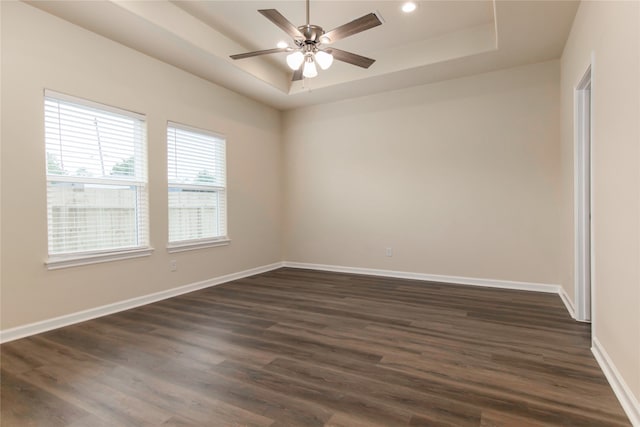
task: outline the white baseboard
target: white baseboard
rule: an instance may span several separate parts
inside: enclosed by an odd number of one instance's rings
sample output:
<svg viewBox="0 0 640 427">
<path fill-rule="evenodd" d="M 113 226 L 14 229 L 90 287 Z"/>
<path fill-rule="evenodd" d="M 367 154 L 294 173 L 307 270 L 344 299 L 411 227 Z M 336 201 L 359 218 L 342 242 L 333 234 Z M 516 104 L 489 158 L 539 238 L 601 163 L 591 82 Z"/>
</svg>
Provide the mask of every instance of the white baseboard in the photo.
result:
<svg viewBox="0 0 640 427">
<path fill-rule="evenodd" d="M 633 426 L 640 427 L 640 404 L 638 400 L 634 395 L 622 377 L 604 348 L 599 341 L 594 335 L 592 341 L 592 352 L 595 358 L 627 415 Z"/>
<path fill-rule="evenodd" d="M 566 292 L 563 287 L 560 287 L 559 291 L 559 295 L 567 310 L 571 316 L 574 320 L 577 320 L 575 316 L 575 309 L 573 304 L 571 300 Z"/>
<path fill-rule="evenodd" d="M 445 283 L 487 287 L 517 290 L 522 290 L 549 293 L 559 293 L 561 288 L 559 285 L 512 281 L 451 276 L 438 275 L 388 270 L 375 269 L 351 267 L 331 265 L 291 262 L 284 261 L 283 267 L 317 270 L 388 277 Z"/>
<path fill-rule="evenodd" d="M 174 288 L 90 309 L 5 330 L 0 331 L 0 343 L 3 343 L 66 326 L 141 306 L 183 294 L 243 278 L 281 268 L 284 264 L 280 262 L 258 267 Z"/>
</svg>

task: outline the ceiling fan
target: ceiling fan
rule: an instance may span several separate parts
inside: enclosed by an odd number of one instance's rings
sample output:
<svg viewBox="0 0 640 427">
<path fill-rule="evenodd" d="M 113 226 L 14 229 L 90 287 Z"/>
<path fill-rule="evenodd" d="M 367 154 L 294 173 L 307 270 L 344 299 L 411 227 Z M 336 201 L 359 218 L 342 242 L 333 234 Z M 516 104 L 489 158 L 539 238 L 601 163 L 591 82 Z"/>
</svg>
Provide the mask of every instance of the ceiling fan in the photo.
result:
<svg viewBox="0 0 640 427">
<path fill-rule="evenodd" d="M 306 0 L 306 25 L 296 27 L 280 13 L 275 9 L 269 9 L 257 10 L 263 15 L 293 38 L 294 47 L 288 46 L 233 55 L 229 56 L 235 60 L 268 54 L 283 52 L 291 52 L 287 57 L 287 64 L 294 72 L 292 81 L 300 80 L 304 77 L 311 78 L 317 76 L 316 62 L 324 71 L 330 67 L 334 59 L 364 68 L 369 68 L 376 60 L 346 51 L 327 46 L 334 42 L 375 27 L 384 23 L 375 13 L 370 13 L 327 32 L 320 26 L 310 24 L 309 13 L 309 0 Z"/>
</svg>

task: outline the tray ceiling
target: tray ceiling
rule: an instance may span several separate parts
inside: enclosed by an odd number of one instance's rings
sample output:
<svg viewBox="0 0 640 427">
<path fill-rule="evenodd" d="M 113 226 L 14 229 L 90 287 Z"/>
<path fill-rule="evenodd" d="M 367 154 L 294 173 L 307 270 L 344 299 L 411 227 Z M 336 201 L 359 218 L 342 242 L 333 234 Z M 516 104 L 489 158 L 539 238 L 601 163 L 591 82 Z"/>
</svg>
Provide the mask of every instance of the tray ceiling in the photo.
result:
<svg viewBox="0 0 640 427">
<path fill-rule="evenodd" d="M 215 83 L 280 109 L 285 109 L 359 96 L 558 58 L 561 54 L 578 6 L 578 1 L 502 1 L 484 0 L 462 1 L 419 1 L 417 10 L 410 14 L 402 13 L 400 1 L 311 1 L 310 22 L 328 30 L 371 12 L 377 12 L 384 20 L 384 25 L 336 42 L 334 47 L 377 59 L 370 69 L 363 69 L 335 61 L 330 69 L 319 72 L 319 77 L 291 83 L 291 72 L 286 66 L 284 53 L 233 61 L 229 55 L 247 51 L 274 48 L 278 41 L 290 41 L 287 35 L 258 13 L 258 9 L 275 8 L 296 25 L 305 24 L 305 1 L 161 1 L 141 2 L 100 0 L 89 2 L 67 1 L 41 1 L 28 3 L 80 26 Z"/>
</svg>

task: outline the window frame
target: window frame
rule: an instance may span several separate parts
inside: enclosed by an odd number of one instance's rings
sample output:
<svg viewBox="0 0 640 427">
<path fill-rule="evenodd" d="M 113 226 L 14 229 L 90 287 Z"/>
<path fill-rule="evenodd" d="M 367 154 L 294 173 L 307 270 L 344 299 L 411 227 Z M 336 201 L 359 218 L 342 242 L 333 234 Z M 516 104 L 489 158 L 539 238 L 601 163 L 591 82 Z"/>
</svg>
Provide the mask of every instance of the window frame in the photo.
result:
<svg viewBox="0 0 640 427">
<path fill-rule="evenodd" d="M 174 253 L 229 245 L 231 242 L 228 231 L 228 194 L 227 171 L 227 139 L 225 135 L 220 133 L 168 120 L 166 124 L 166 145 L 167 159 L 166 163 L 167 189 L 167 249 L 168 253 Z M 223 162 L 224 170 L 222 174 L 224 185 L 190 184 L 178 183 L 172 182 L 169 176 L 169 151 L 170 147 L 169 142 L 169 133 L 172 129 L 180 130 L 214 138 L 216 144 L 222 143 Z M 222 204 L 223 208 L 222 214 L 218 212 L 217 226 L 220 227 L 220 216 L 223 217 L 224 231 L 221 235 L 213 237 L 206 237 L 198 239 L 180 240 L 171 241 L 169 236 L 171 232 L 169 194 L 172 188 L 179 188 L 187 190 L 200 190 L 205 189 L 217 192 L 218 195 L 222 194 L 224 200 Z"/>
<path fill-rule="evenodd" d="M 43 93 L 43 138 L 45 147 L 45 169 L 47 217 L 47 257 L 44 263 L 49 270 L 134 258 L 150 256 L 153 251 L 150 242 L 149 195 L 147 122 L 146 115 L 46 89 Z M 126 117 L 139 121 L 141 132 L 139 142 L 140 146 L 134 146 L 134 152 L 140 150 L 139 156 L 142 160 L 140 174 L 132 176 L 121 176 L 112 178 L 98 177 L 86 177 L 50 174 L 48 164 L 47 137 L 47 100 L 73 104 L 77 106 Z M 50 187 L 53 183 L 84 184 L 95 185 L 135 187 L 136 194 L 134 229 L 137 245 L 56 253 L 51 252 L 52 225 L 53 221 L 49 195 Z"/>
</svg>

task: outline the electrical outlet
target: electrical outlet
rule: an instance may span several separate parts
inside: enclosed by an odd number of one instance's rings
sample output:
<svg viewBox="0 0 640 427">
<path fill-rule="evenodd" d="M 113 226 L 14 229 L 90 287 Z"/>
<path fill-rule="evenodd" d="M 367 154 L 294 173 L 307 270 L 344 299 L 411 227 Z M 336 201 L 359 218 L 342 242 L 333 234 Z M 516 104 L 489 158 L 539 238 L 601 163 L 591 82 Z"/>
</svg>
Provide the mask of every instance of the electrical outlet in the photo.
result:
<svg viewBox="0 0 640 427">
<path fill-rule="evenodd" d="M 393 249 L 391 247 L 387 247 L 385 252 L 387 257 L 392 257 L 393 255 Z"/>
<path fill-rule="evenodd" d="M 177 261 L 175 260 L 171 260 L 169 264 L 171 273 L 172 272 L 175 272 L 177 269 Z"/>
</svg>

